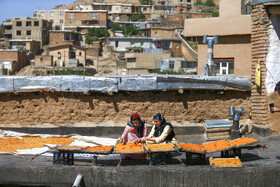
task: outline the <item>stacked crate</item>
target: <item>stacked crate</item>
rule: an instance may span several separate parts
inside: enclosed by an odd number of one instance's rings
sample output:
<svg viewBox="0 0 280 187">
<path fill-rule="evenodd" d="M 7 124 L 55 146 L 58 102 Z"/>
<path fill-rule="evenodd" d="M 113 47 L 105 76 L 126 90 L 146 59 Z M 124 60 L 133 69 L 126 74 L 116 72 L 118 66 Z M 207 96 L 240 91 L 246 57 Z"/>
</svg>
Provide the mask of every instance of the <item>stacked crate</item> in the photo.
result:
<svg viewBox="0 0 280 187">
<path fill-rule="evenodd" d="M 229 119 L 220 119 L 216 120 L 205 120 L 204 126 L 205 132 L 205 138 L 207 141 L 216 140 L 229 139 L 230 137 L 230 132 L 232 124 Z"/>
</svg>

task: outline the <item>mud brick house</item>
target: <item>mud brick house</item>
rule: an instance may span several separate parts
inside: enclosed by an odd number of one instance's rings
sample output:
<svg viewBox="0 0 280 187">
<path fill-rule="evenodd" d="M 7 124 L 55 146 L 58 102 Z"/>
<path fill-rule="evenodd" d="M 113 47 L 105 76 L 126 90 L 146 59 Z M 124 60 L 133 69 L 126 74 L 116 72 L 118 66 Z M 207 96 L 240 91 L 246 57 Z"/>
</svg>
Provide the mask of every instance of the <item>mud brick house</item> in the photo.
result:
<svg viewBox="0 0 280 187">
<path fill-rule="evenodd" d="M 86 48 L 79 46 L 78 46 L 67 44 L 63 45 L 49 47 L 49 55 L 53 57 L 53 60 L 54 66 L 61 67 L 70 67 L 85 66 L 86 64 Z"/>
<path fill-rule="evenodd" d="M 11 49 L 21 49 L 26 50 L 34 54 L 36 54 L 40 53 L 41 48 L 40 45 L 40 41 L 36 41 L 31 39 L 10 39 L 9 42 L 10 44 L 9 45 Z"/>
<path fill-rule="evenodd" d="M 68 29 L 75 30 L 77 31 L 89 28 L 99 28 L 104 27 L 102 28 L 107 28 L 107 24 L 108 14 L 107 10 L 66 10 L 65 13 L 65 27 L 63 28 Z"/>
<path fill-rule="evenodd" d="M 243 75 L 250 76 L 251 74 L 251 16 L 247 13 L 251 14 L 246 9 L 247 7 L 243 4 L 243 0 L 224 0 L 220 2 L 219 17 L 215 18 L 210 18 L 206 19 L 202 18 L 192 19 L 186 19 L 185 22 L 184 32 L 184 36 L 189 37 L 198 37 L 198 74 L 202 74 L 203 70 L 203 65 L 205 64 L 207 56 L 207 44 L 202 44 L 202 39 L 205 34 L 209 36 L 217 35 L 219 38 L 219 43 L 214 45 L 214 60 L 217 66 L 217 74 L 228 74 Z"/>
<path fill-rule="evenodd" d="M 79 46 L 82 39 L 81 34 L 78 32 L 73 31 L 69 30 L 51 30 L 50 33 L 50 46 L 54 46 L 68 44 Z"/>
<path fill-rule="evenodd" d="M 65 9 L 52 9 L 50 10 L 35 10 L 34 13 L 34 17 L 39 18 L 37 19 L 42 19 L 47 20 L 52 23 L 52 29 L 57 29 L 55 28 L 62 29 L 62 25 L 64 25 L 65 21 Z"/>
<path fill-rule="evenodd" d="M 22 50 L 12 49 L 3 50 L 0 50 L 0 70 L 5 69 L 7 70 L 7 74 L 14 73 L 17 71 L 18 71 L 23 67 L 29 64 L 28 58 L 27 56 L 27 52 Z"/>
<path fill-rule="evenodd" d="M 248 5 L 251 5 L 252 9 L 251 19 L 252 23 L 252 50 L 251 75 L 252 85 L 251 98 L 252 118 L 253 122 L 261 127 L 269 127 L 273 132 L 278 133 L 280 132 L 280 128 L 279 124 L 280 114 L 279 112 L 271 113 L 267 111 L 269 110 L 268 103 L 274 103 L 276 107 L 280 107 L 280 99 L 278 94 L 274 90 L 276 84 L 280 79 L 280 60 L 279 56 L 280 52 L 280 0 L 250 0 Z M 261 83 L 259 87 L 255 83 L 255 73 L 256 67 L 258 63 L 260 63 L 261 69 Z"/>
</svg>

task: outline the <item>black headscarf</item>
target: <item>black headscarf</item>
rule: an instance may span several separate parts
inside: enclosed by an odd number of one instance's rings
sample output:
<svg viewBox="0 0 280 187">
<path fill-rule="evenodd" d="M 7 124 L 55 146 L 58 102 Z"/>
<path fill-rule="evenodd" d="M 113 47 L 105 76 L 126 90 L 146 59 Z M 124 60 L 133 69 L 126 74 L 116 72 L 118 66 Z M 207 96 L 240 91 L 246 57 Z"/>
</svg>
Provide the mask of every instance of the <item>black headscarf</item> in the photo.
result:
<svg viewBox="0 0 280 187">
<path fill-rule="evenodd" d="M 154 115 L 153 119 L 156 119 L 160 121 L 160 126 L 156 126 L 155 124 L 155 131 L 154 135 L 155 137 L 159 137 L 162 133 L 163 132 L 165 127 L 166 127 L 166 125 L 170 126 L 172 129 L 172 130 L 167 137 L 166 140 L 172 140 L 175 135 L 174 128 L 171 123 L 167 122 L 166 121 L 164 117 L 163 118 L 162 114 L 158 113 L 155 115 Z"/>
<path fill-rule="evenodd" d="M 126 124 L 131 127 L 136 128 L 136 135 L 140 138 L 144 137 L 143 136 L 144 128 L 144 124 L 147 123 L 143 120 L 141 120 L 140 116 L 136 113 L 137 114 L 132 114 L 131 117 L 131 121 Z M 134 121 L 135 120 L 139 120 L 139 125 L 137 127 L 133 125 L 132 121 Z"/>
</svg>

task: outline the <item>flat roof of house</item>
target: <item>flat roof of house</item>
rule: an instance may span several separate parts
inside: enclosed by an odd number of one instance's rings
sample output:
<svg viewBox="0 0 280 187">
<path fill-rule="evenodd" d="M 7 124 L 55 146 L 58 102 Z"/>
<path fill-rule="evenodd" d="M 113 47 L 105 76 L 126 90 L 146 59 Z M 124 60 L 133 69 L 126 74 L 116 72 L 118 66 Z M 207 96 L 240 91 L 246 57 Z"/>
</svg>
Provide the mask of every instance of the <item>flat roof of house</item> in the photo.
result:
<svg viewBox="0 0 280 187">
<path fill-rule="evenodd" d="M 180 39 L 172 38 L 159 38 L 143 37 L 108 37 L 109 40 L 145 40 L 160 41 L 181 41 Z"/>
<path fill-rule="evenodd" d="M 65 12 L 80 12 L 89 13 L 102 12 L 109 12 L 106 10 L 65 10 Z"/>
<path fill-rule="evenodd" d="M 250 4 L 255 5 L 261 4 L 270 5 L 279 5 L 280 3 L 280 1 L 278 0 L 249 0 Z"/>
<path fill-rule="evenodd" d="M 26 42 L 35 41 L 40 42 L 40 41 L 29 39 L 11 39 L 8 41 L 13 42 L 20 42 L 21 41 Z"/>
<path fill-rule="evenodd" d="M 80 34 L 80 33 L 75 31 L 69 30 L 51 30 L 48 32 L 57 32 L 70 33 L 75 33 Z"/>
<path fill-rule="evenodd" d="M 62 45 L 58 45 L 49 47 L 49 50 L 54 50 L 60 48 L 65 48 L 74 47 L 79 49 L 86 50 L 86 48 L 81 46 L 79 46 L 68 44 L 64 44 Z"/>
<path fill-rule="evenodd" d="M 128 6 L 132 6 L 132 4 L 128 4 L 116 3 L 92 3 L 92 5 L 119 5 Z"/>
</svg>

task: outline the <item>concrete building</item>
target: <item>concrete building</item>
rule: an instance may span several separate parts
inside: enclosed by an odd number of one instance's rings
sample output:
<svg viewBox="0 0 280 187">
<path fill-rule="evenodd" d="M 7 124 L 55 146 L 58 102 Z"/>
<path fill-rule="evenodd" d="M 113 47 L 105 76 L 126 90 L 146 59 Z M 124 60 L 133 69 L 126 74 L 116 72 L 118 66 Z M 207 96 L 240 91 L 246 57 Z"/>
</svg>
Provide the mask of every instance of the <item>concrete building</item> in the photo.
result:
<svg viewBox="0 0 280 187">
<path fill-rule="evenodd" d="M 52 23 L 52 29 L 62 29 L 63 26 L 65 22 L 65 9 L 53 9 L 49 10 L 35 10 L 34 13 L 34 17 L 39 18 L 37 19 L 42 19 L 47 20 Z"/>
<path fill-rule="evenodd" d="M 65 29 L 70 29 L 77 30 L 91 28 L 100 28 L 102 27 L 107 28 L 107 24 L 108 14 L 107 10 L 66 10 L 65 13 Z"/>
<path fill-rule="evenodd" d="M 198 74 L 202 74 L 203 70 L 203 65 L 205 64 L 207 56 L 207 44 L 202 44 L 202 39 L 205 34 L 209 36 L 217 35 L 219 38 L 219 43 L 214 45 L 214 60 L 217 66 L 217 73 L 220 74 L 251 75 L 251 39 L 251 17 L 247 13 L 245 5 L 243 4 L 243 0 L 238 0 L 234 1 L 230 0 L 224 0 L 220 2 L 220 8 L 219 13 L 220 17 L 204 19 L 196 18 L 198 19 L 186 19 L 185 21 L 184 36 L 189 37 L 198 37 Z"/>
<path fill-rule="evenodd" d="M 10 37 L 8 37 L 9 39 L 18 40 L 30 39 L 36 41 L 40 41 L 41 45 L 41 46 L 49 43 L 49 30 L 51 30 L 52 26 L 52 24 L 46 20 L 39 19 L 35 18 L 25 17 L 22 18 L 13 18 L 12 17 L 11 22 L 5 23 L 4 35 Z"/>
<path fill-rule="evenodd" d="M 6 70 L 5 73 L 4 73 L 0 73 L 6 75 L 12 74 L 18 71 L 23 67 L 27 65 L 28 65 L 29 61 L 28 62 L 27 52 L 22 50 L 12 49 L 8 49 L 6 50 L 0 50 L 0 66 L 1 72 L 3 72 L 4 68 Z"/>
<path fill-rule="evenodd" d="M 82 38 L 80 33 L 79 32 L 75 32 L 70 30 L 51 30 L 50 33 L 50 45 L 51 47 L 54 46 L 68 44 L 73 45 L 80 46 Z"/>
</svg>

